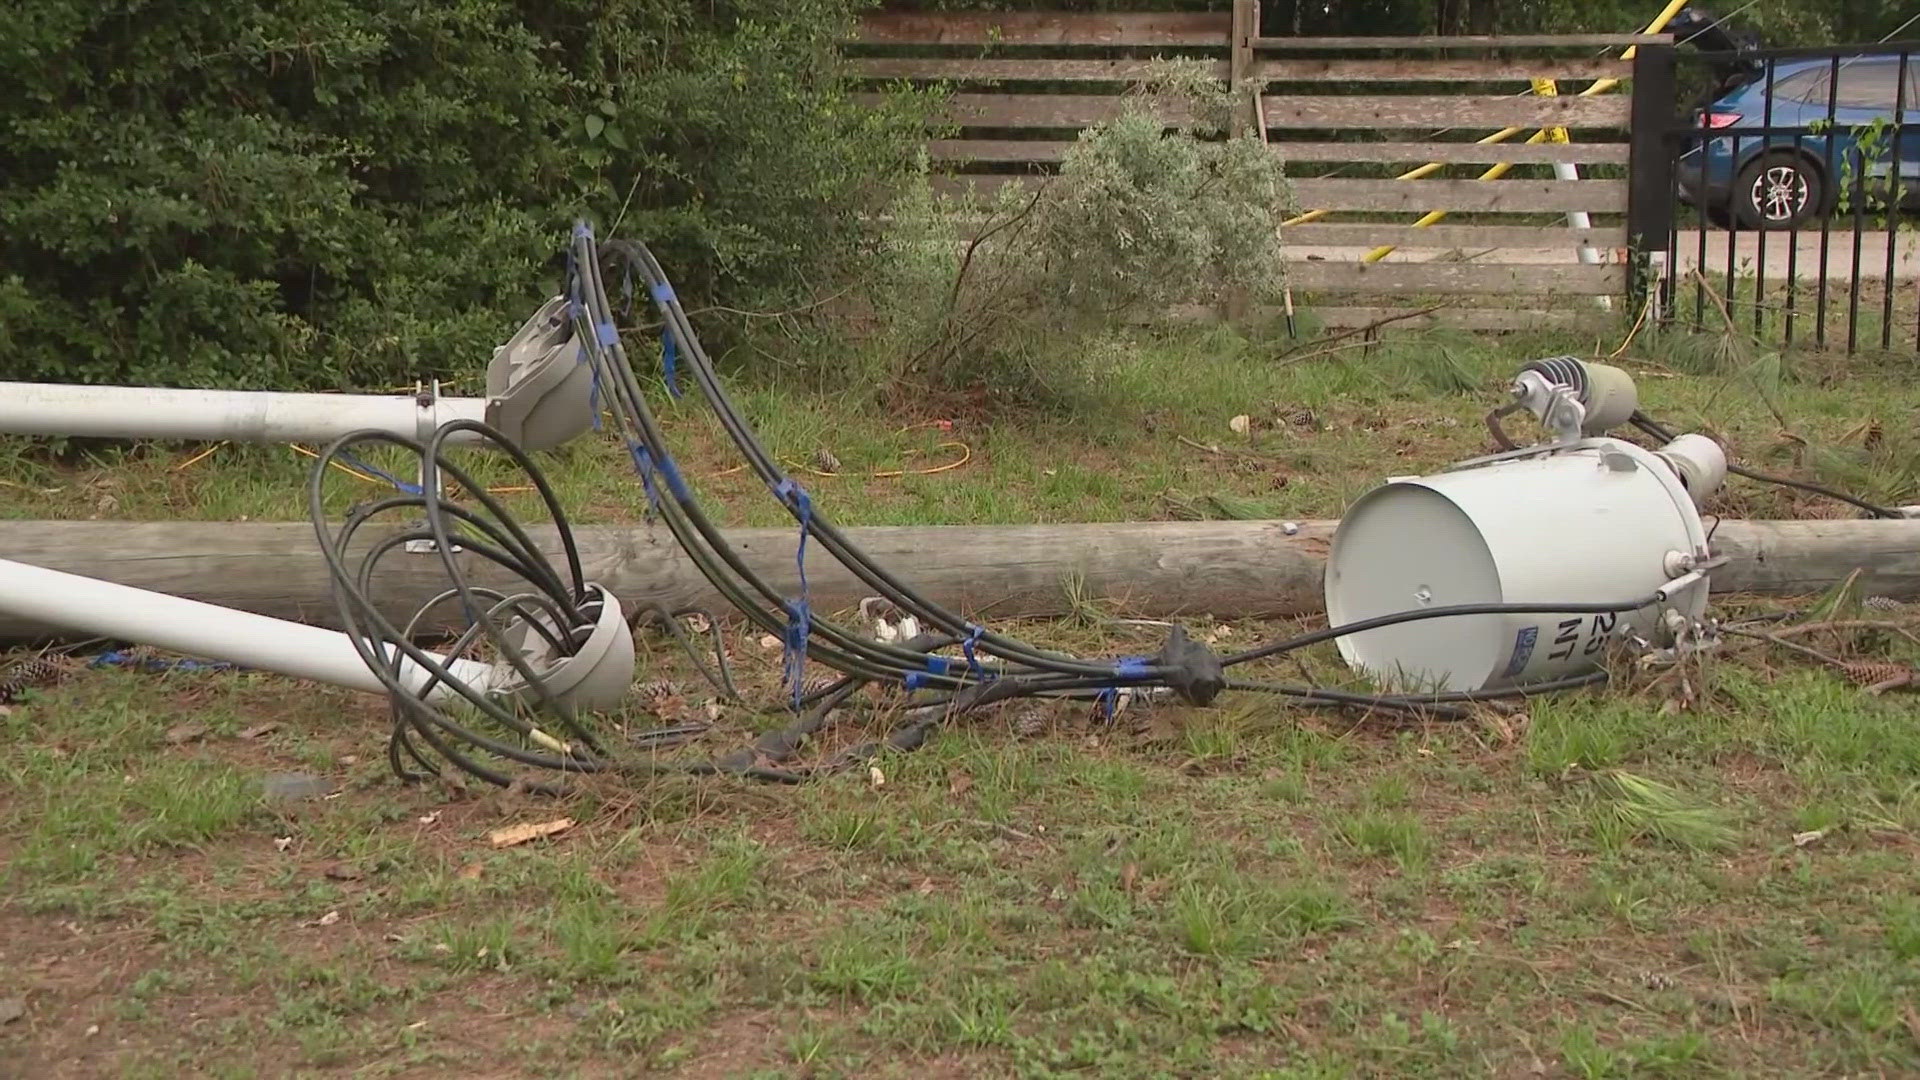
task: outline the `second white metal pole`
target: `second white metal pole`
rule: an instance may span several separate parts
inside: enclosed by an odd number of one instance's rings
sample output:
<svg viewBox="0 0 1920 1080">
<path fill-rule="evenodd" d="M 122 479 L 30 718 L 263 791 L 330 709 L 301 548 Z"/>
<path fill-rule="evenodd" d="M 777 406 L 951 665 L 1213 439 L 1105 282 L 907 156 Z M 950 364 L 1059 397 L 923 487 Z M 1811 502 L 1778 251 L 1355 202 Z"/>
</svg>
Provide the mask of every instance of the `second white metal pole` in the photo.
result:
<svg viewBox="0 0 1920 1080">
<path fill-rule="evenodd" d="M 194 657 L 222 661 L 377 694 L 387 693 L 346 634 L 12 561 L 0 559 L 0 611 L 35 622 L 145 644 Z M 484 692 L 496 678 L 493 665 L 470 660 L 437 658 L 457 679 Z M 400 677 L 409 688 L 418 690 L 432 677 L 429 672 L 409 661 L 402 662 Z M 442 683 L 427 695 L 427 700 L 449 700 L 460 696 Z"/>
</svg>

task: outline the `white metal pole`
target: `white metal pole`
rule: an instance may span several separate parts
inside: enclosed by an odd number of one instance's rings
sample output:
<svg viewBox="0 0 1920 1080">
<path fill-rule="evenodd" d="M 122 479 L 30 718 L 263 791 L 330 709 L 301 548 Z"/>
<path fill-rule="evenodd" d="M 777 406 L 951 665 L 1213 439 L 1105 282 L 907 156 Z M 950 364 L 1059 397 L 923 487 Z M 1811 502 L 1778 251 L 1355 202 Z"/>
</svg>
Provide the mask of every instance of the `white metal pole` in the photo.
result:
<svg viewBox="0 0 1920 1080">
<path fill-rule="evenodd" d="M 1567 211 L 1565 217 L 1570 229 L 1583 232 L 1591 229 L 1591 219 L 1588 211 Z M 1576 250 L 1579 263 L 1596 266 L 1601 260 L 1598 252 L 1590 243 L 1582 242 Z M 1576 180 L 1580 178 L 1578 166 L 1567 162 L 1557 162 L 1552 166 L 1557 180 Z M 1603 309 L 1612 310 L 1611 297 L 1601 296 L 1596 298 Z"/>
<path fill-rule="evenodd" d="M 377 694 L 387 693 L 345 634 L 17 562 L 0 559 L 0 610 L 32 621 L 145 644 L 190 656 L 222 661 Z M 482 692 L 497 679 L 493 664 L 434 656 L 453 676 Z M 410 689 L 424 686 L 431 674 L 409 661 L 403 661 L 399 676 Z M 451 700 L 460 696 L 441 683 L 426 695 L 428 700 Z"/>
<path fill-rule="evenodd" d="M 326 443 L 354 430 L 377 429 L 414 439 L 454 419 L 486 420 L 487 399 L 205 390 L 0 382 L 0 434 L 284 443 Z M 473 442 L 470 433 L 456 433 L 449 442 Z"/>
</svg>

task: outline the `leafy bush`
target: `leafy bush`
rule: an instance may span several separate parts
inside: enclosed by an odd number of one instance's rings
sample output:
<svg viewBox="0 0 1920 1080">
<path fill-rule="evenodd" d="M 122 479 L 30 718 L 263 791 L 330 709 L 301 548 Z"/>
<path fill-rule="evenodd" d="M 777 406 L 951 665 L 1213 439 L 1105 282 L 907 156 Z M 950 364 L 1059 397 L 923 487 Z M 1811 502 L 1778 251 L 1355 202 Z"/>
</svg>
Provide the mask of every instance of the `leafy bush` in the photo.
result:
<svg viewBox="0 0 1920 1080">
<path fill-rule="evenodd" d="M 1086 129 L 1065 155 L 1059 174 L 1030 191 L 1005 187 L 991 197 L 942 198 L 922 183 L 895 207 L 884 280 L 874 294 L 891 384 L 911 396 L 985 387 L 1026 404 L 1044 403 L 1084 381 L 1087 358 L 1101 355 L 1100 342 L 1130 321 L 1153 321 L 1181 306 L 1277 300 L 1284 286 L 1284 261 L 1278 227 L 1292 206 L 1280 160 L 1256 137 L 1223 138 L 1232 105 L 1228 92 L 1199 63 L 1163 62 L 1153 78 L 1135 88 L 1114 120 Z"/>
<path fill-rule="evenodd" d="M 401 6 L 366 0 L 242 0 L 198 5 L 22 0 L 0 42 L 0 374 L 9 378 L 285 388 L 371 386 L 475 369 L 561 277 L 557 259 L 572 220 L 583 215 L 653 242 L 687 293 L 752 303 L 804 294 L 820 272 L 861 251 L 861 215 L 910 164 L 918 116 L 911 99 L 885 110 L 855 108 L 837 76 L 833 43 L 849 29 L 858 0 L 466 0 Z"/>
</svg>

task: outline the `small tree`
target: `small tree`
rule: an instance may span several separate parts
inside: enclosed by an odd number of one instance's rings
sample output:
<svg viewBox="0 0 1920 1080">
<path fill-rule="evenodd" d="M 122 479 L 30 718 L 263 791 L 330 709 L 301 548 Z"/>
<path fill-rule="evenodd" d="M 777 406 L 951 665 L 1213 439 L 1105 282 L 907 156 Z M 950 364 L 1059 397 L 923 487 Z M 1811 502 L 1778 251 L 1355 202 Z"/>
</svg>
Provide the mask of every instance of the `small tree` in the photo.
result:
<svg viewBox="0 0 1920 1080">
<path fill-rule="evenodd" d="M 1284 285 L 1284 261 L 1278 226 L 1292 206 L 1281 161 L 1256 137 L 1225 137 L 1233 103 L 1230 92 L 1201 63 L 1172 61 L 1130 91 L 1115 118 L 1085 130 L 1065 155 L 1059 173 L 1026 190 L 1007 186 L 991 197 L 942 198 L 920 184 L 897 205 L 887 242 L 886 277 L 876 297 L 894 385 L 912 392 L 949 391 L 984 385 L 1030 401 L 1050 396 L 1080 374 L 1076 360 L 1125 323 L 1163 318 L 1181 305 L 1215 305 L 1237 295 L 1255 302 L 1277 299 Z"/>
</svg>

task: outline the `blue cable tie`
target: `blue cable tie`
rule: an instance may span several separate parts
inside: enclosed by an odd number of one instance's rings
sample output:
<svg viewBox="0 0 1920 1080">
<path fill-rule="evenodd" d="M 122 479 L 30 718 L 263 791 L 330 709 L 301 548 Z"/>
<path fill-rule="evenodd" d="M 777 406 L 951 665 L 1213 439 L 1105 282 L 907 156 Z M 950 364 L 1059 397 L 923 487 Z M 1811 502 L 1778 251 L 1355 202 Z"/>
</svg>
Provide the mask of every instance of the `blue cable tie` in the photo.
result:
<svg viewBox="0 0 1920 1080">
<path fill-rule="evenodd" d="M 986 671 L 978 660 L 975 650 L 986 631 L 984 626 L 968 624 L 968 637 L 962 642 L 962 650 L 966 660 L 970 674 L 978 680 L 990 681 L 994 676 Z"/>
<path fill-rule="evenodd" d="M 618 329 L 611 321 L 595 323 L 596 338 L 601 346 L 610 347 L 618 341 Z"/>
<path fill-rule="evenodd" d="M 424 492 L 419 485 L 405 481 L 377 467 L 363 461 L 344 451 L 340 451 L 335 455 L 350 466 L 384 481 L 406 494 L 420 495 Z"/>
<path fill-rule="evenodd" d="M 949 674 L 951 669 L 951 661 L 945 657 L 929 655 L 925 661 L 925 668 L 927 673 L 938 676 L 945 676 Z"/>
<path fill-rule="evenodd" d="M 811 630 L 810 606 L 804 598 L 785 604 L 789 619 L 785 637 L 785 676 L 791 687 L 794 710 L 799 711 L 804 693 L 804 673 L 808 642 Z"/>
<path fill-rule="evenodd" d="M 574 250 L 569 246 L 567 254 L 567 286 L 569 305 L 569 318 L 580 319 L 585 309 L 583 284 Z"/>
<path fill-rule="evenodd" d="M 657 304 L 665 305 L 675 300 L 675 293 L 671 284 L 663 282 L 655 284 L 650 287 L 651 296 Z"/>
<path fill-rule="evenodd" d="M 787 605 L 790 618 L 788 630 L 787 655 L 788 676 L 791 681 L 796 711 L 803 693 L 803 679 L 806 641 L 810 633 L 809 587 L 806 575 L 805 557 L 811 522 L 811 501 L 804 489 L 791 477 L 781 479 L 774 489 L 777 498 L 794 509 L 799 520 L 800 532 L 796 555 L 800 592 L 800 597 Z"/>
<path fill-rule="evenodd" d="M 678 400 L 682 395 L 677 379 L 677 355 L 676 340 L 671 329 L 665 329 L 662 336 L 662 363 L 663 377 L 670 396 Z"/>
<path fill-rule="evenodd" d="M 904 686 L 909 691 L 915 691 L 925 687 L 928 675 L 924 672 L 907 672 L 904 677 Z"/>
<path fill-rule="evenodd" d="M 1149 666 L 1145 657 L 1126 657 L 1120 659 L 1114 666 L 1114 672 L 1118 677 L 1126 679 L 1143 679 L 1149 676 Z"/>
<path fill-rule="evenodd" d="M 573 231 L 573 235 L 575 239 L 579 239 L 583 238 L 590 239 L 594 236 L 590 225 L 584 219 L 576 222 Z"/>
</svg>

